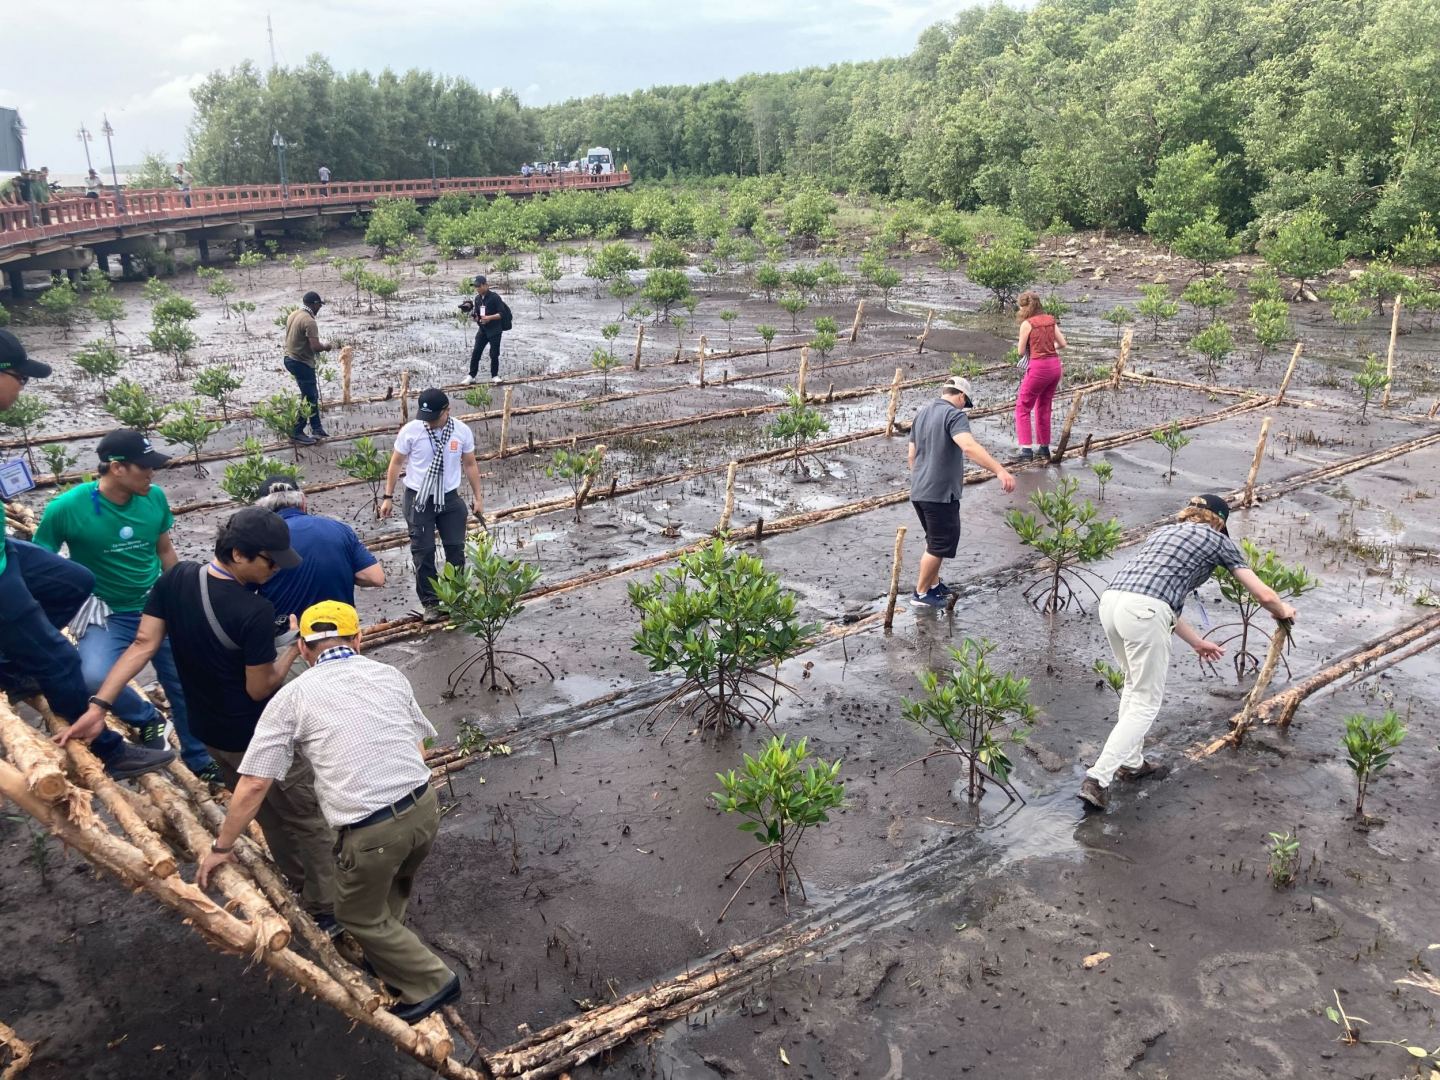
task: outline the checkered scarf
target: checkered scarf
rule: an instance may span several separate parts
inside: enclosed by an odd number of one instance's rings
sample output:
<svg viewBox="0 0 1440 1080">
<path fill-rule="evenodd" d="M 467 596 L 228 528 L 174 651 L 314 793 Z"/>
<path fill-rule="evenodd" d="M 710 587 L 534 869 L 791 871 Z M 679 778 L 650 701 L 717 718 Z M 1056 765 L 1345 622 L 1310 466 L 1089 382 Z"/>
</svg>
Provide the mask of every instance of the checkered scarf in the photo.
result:
<svg viewBox="0 0 1440 1080">
<path fill-rule="evenodd" d="M 429 507 L 438 511 L 443 508 L 446 494 L 443 483 L 444 473 L 444 452 L 455 430 L 455 420 L 451 416 L 440 429 L 427 427 L 427 434 L 431 443 L 433 454 L 420 488 L 417 493 L 416 506 L 423 509 Z"/>
</svg>

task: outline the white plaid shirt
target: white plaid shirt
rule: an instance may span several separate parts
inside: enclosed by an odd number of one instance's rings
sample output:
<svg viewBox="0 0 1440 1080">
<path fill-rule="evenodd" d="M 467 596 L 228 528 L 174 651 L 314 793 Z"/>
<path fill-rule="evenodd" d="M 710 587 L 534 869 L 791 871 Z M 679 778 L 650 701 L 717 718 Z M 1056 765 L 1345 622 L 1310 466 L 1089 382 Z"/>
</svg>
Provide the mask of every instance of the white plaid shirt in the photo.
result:
<svg viewBox="0 0 1440 1080">
<path fill-rule="evenodd" d="M 313 767 L 318 802 L 328 823 L 336 828 L 356 822 L 406 796 L 430 778 L 419 743 L 437 733 L 421 711 L 406 677 L 395 669 L 358 654 L 336 655 L 341 650 L 326 650 L 317 663 L 279 691 L 266 706 L 238 771 L 245 775 L 277 780 L 287 775 L 297 748 Z"/>
<path fill-rule="evenodd" d="M 1232 570 L 1249 568 L 1243 553 L 1230 537 L 1206 525 L 1187 522 L 1163 526 L 1155 531 L 1108 585 L 1110 590 L 1136 593 L 1165 601 L 1178 615 L 1182 610 L 1186 597 L 1207 580 L 1218 565 Z"/>
</svg>

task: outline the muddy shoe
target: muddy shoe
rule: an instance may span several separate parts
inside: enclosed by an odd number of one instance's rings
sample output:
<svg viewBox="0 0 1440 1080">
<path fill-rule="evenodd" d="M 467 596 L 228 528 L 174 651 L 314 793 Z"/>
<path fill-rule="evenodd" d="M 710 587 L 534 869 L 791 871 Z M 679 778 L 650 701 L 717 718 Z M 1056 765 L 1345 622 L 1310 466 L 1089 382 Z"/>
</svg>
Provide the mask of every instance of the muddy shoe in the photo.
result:
<svg viewBox="0 0 1440 1080">
<path fill-rule="evenodd" d="M 1108 793 L 1094 777 L 1086 777 L 1079 790 L 1078 796 L 1086 805 L 1088 809 L 1105 810 L 1108 805 Z"/>
<path fill-rule="evenodd" d="M 939 587 L 933 587 L 924 594 L 913 593 L 910 601 L 912 606 L 919 608 L 942 608 L 946 606 L 947 600 L 947 595 L 939 591 Z"/>
<path fill-rule="evenodd" d="M 316 426 L 311 428 L 313 437 L 318 440 L 330 439 L 330 433 L 320 426 Z"/>
<path fill-rule="evenodd" d="M 1035 450 L 1034 458 L 1038 463 L 1049 464 L 1052 459 L 1050 448 L 1046 445 L 1042 445 Z"/>
<path fill-rule="evenodd" d="M 1141 766 L 1134 768 L 1123 766 L 1116 770 L 1115 777 L 1120 780 L 1130 782 L 1136 782 L 1148 779 L 1161 780 L 1170 774 L 1170 766 L 1144 759 Z"/>
<path fill-rule="evenodd" d="M 344 928 L 333 914 L 324 912 L 315 914 L 313 918 L 318 928 L 332 940 L 336 939 L 344 932 Z"/>
<path fill-rule="evenodd" d="M 1010 459 L 1006 464 L 1015 465 L 1022 465 L 1032 463 L 1035 459 L 1035 452 L 1027 447 L 1019 450 L 1017 454 Z"/>
<path fill-rule="evenodd" d="M 403 1003 L 391 1007 L 390 1011 L 395 1017 L 408 1024 L 413 1024 L 460 997 L 460 981 L 458 975 L 452 977 L 449 983 L 434 995 L 417 1003 Z"/>
<path fill-rule="evenodd" d="M 316 444 L 317 440 L 313 437 L 303 432 L 298 433 L 293 433 L 291 437 L 291 442 L 299 445 L 303 445 L 307 446 Z"/>
<path fill-rule="evenodd" d="M 446 620 L 446 616 L 443 610 L 437 605 L 426 605 L 423 610 L 422 617 L 422 622 L 428 624 L 442 623 Z"/>
<path fill-rule="evenodd" d="M 105 763 L 105 772 L 114 779 L 127 779 L 161 769 L 175 759 L 175 753 L 170 750 L 158 750 L 148 749 L 125 741 L 117 753 Z"/>
</svg>

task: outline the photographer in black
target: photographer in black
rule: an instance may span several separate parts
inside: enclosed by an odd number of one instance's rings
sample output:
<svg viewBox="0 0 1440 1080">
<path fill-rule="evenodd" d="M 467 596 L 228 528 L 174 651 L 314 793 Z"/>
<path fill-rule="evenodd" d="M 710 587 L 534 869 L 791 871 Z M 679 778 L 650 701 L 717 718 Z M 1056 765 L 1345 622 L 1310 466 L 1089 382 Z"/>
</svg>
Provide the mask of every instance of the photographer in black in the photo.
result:
<svg viewBox="0 0 1440 1080">
<path fill-rule="evenodd" d="M 480 361 L 487 345 L 489 346 L 491 382 L 497 384 L 502 381 L 499 372 L 499 362 L 502 332 L 511 327 L 511 311 L 498 293 L 490 292 L 485 275 L 478 275 L 473 278 L 476 294 L 473 299 L 462 302 L 459 308 L 471 315 L 478 327 L 470 361 L 469 382 L 477 382 Z"/>
</svg>

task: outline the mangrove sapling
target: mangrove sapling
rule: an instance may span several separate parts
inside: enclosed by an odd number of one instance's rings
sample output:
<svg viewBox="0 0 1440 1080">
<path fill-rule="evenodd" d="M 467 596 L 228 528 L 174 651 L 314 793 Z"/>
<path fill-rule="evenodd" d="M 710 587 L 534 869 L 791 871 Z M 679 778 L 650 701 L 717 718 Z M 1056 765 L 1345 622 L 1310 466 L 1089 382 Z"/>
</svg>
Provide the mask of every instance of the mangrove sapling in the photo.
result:
<svg viewBox="0 0 1440 1080">
<path fill-rule="evenodd" d="M 553 291 L 553 287 L 549 282 L 542 279 L 533 279 L 524 283 L 524 289 L 535 297 L 537 304 L 537 319 L 544 320 L 543 309 L 545 297 Z"/>
<path fill-rule="evenodd" d="M 1003 311 L 1013 304 L 1017 294 L 1035 279 L 1036 273 L 1034 262 L 1022 247 L 1007 240 L 996 240 L 979 247 L 971 252 L 965 271 L 968 279 L 991 291 L 996 306 Z"/>
<path fill-rule="evenodd" d="M 972 802 L 981 800 L 987 780 L 1001 789 L 1010 801 L 1025 801 L 1011 781 L 1013 765 L 1003 743 L 1022 744 L 1039 711 L 1029 701 L 1030 678 L 994 670 L 987 661 L 995 646 L 990 640 L 965 638 L 960 647 L 949 649 L 953 666 L 944 676 L 926 670 L 917 675 L 926 696 L 916 699 L 902 698 L 902 716 L 935 738 L 939 745 L 922 757 L 904 765 L 901 769 L 941 756 L 958 756 L 967 763 L 967 794 Z"/>
<path fill-rule="evenodd" d="M 1260 657 L 1249 648 L 1252 632 L 1264 638 L 1267 647 L 1272 635 L 1262 624 L 1256 624 L 1255 619 L 1262 607 L 1250 592 L 1227 570 L 1221 568 L 1216 575 L 1222 596 L 1237 607 L 1240 621 L 1220 624 L 1211 629 L 1206 636 L 1225 646 L 1238 638 L 1239 642 L 1233 658 L 1237 679 L 1243 678 L 1247 671 L 1260 669 Z M 1290 601 L 1319 586 L 1318 580 L 1310 576 L 1303 564 L 1285 564 L 1274 550 L 1263 551 L 1247 538 L 1240 544 L 1248 566 L 1263 583 L 1275 591 L 1282 600 Z M 1217 636 L 1220 632 L 1238 626 L 1236 631 L 1223 638 Z M 1288 659 L 1282 658 L 1289 676 Z"/>
<path fill-rule="evenodd" d="M 234 501 L 248 505 L 254 503 L 259 496 L 260 490 L 268 478 L 279 476 L 289 478 L 297 487 L 301 484 L 302 474 L 298 465 L 272 459 L 265 454 L 263 444 L 253 437 L 244 439 L 241 444 L 242 458 L 227 465 L 218 486 Z"/>
<path fill-rule="evenodd" d="M 183 364 L 186 356 L 198 343 L 198 338 L 188 325 L 200 316 L 193 302 L 171 292 L 156 301 L 152 307 L 152 328 L 146 336 L 153 351 L 171 356 L 175 363 L 177 377 L 183 378 Z"/>
<path fill-rule="evenodd" d="M 117 340 L 116 323 L 125 317 L 125 303 L 114 295 L 109 279 L 103 275 L 98 275 L 97 284 L 89 288 L 88 305 L 91 313 L 96 319 L 105 323 L 112 343 Z M 103 279 L 103 285 L 99 283 L 99 279 Z"/>
<path fill-rule="evenodd" d="M 251 250 L 240 253 L 235 264 L 245 271 L 247 284 L 247 288 L 254 288 L 253 276 L 255 268 L 263 264 L 265 260 L 264 255 L 257 251 Z"/>
<path fill-rule="evenodd" d="M 311 404 L 296 393 L 281 391 L 254 405 L 252 415 L 281 440 L 287 440 L 301 430 L 311 414 Z M 292 454 L 298 462 L 298 443 L 292 441 Z"/>
<path fill-rule="evenodd" d="M 46 321 L 62 328 L 63 336 L 67 338 L 73 326 L 88 313 L 83 303 L 79 290 L 67 280 L 63 280 L 48 287 L 39 297 L 36 302 Z"/>
<path fill-rule="evenodd" d="M 801 460 L 807 443 L 830 429 L 829 423 L 819 411 L 807 405 L 796 388 L 786 388 L 787 407 L 779 413 L 767 433 L 771 439 L 787 444 L 792 450 L 792 455 L 782 471 L 789 471 L 792 465 L 798 476 L 808 478 L 809 473 Z"/>
<path fill-rule="evenodd" d="M 767 324 L 758 324 L 755 328 L 764 345 L 768 368 L 769 362 L 769 357 L 772 343 L 777 333 L 777 328 Z"/>
<path fill-rule="evenodd" d="M 1292 299 L 1306 298 L 1306 283 L 1341 265 L 1345 255 L 1345 243 L 1333 237 L 1331 225 L 1319 210 L 1311 209 L 1297 212 L 1276 230 L 1274 236 L 1262 241 L 1258 246 L 1259 254 L 1277 271 L 1295 280 L 1296 284 Z"/>
<path fill-rule="evenodd" d="M 1222 321 L 1216 320 L 1193 337 L 1189 343 L 1191 348 L 1202 355 L 1206 362 L 1206 375 L 1210 382 L 1214 383 L 1218 376 L 1219 369 L 1225 358 L 1233 348 L 1233 339 L 1228 325 Z"/>
<path fill-rule="evenodd" d="M 1290 334 L 1289 307 L 1283 300 L 1263 298 L 1254 301 L 1250 308 L 1250 325 L 1257 342 L 1256 373 L 1260 371 L 1269 352 Z"/>
<path fill-rule="evenodd" d="M 1366 358 L 1361 370 L 1352 379 L 1362 395 L 1362 403 L 1360 423 L 1368 423 L 1366 416 L 1368 406 L 1374 397 L 1388 386 L 1390 381 L 1384 366 L 1374 354 L 1370 354 Z"/>
<path fill-rule="evenodd" d="M 1135 315 L 1129 308 L 1123 305 L 1117 305 L 1101 316 L 1103 320 L 1115 327 L 1115 341 L 1118 348 L 1124 327 L 1134 322 Z"/>
<path fill-rule="evenodd" d="M 220 421 L 211 421 L 206 418 L 197 402 L 187 400 L 172 406 L 172 418 L 159 425 L 158 430 L 162 437 L 173 443 L 187 447 L 193 455 L 193 462 L 197 478 L 205 476 L 206 472 L 200 461 L 204 446 L 225 425 Z"/>
<path fill-rule="evenodd" d="M 1267 875 L 1275 889 L 1289 888 L 1296 882 L 1300 859 L 1298 837 L 1292 832 L 1269 832 L 1267 845 L 1268 861 Z"/>
<path fill-rule="evenodd" d="M 755 268 L 754 277 L 756 287 L 761 290 L 767 302 L 772 301 L 774 292 L 780 288 L 784 282 L 784 276 L 777 266 L 772 263 L 763 263 Z"/>
<path fill-rule="evenodd" d="M 733 325 L 735 321 L 739 317 L 739 313 L 731 309 L 726 309 L 718 312 L 718 317 L 725 326 L 727 334 L 727 351 L 733 351 Z"/>
<path fill-rule="evenodd" d="M 1123 671 L 1104 659 L 1097 659 L 1091 668 L 1101 678 L 1096 684 L 1097 688 L 1101 686 L 1108 686 L 1118 697 L 1123 691 L 1125 680 L 1125 675 Z"/>
<path fill-rule="evenodd" d="M 785 735 L 772 736 L 758 756 L 743 755 L 743 769 L 739 774 L 733 769 L 715 775 L 723 790 L 711 795 L 721 812 L 742 814 L 746 819 L 738 825 L 740 831 L 752 834 L 762 846 L 733 866 L 724 877 L 728 880 L 745 864 L 758 859 L 722 910 L 716 922 L 722 922 L 731 904 L 758 871 L 768 868 L 775 872 L 785 911 L 789 912 L 789 881 L 792 875 L 803 899 L 808 899 L 793 857 L 807 829 L 829 822 L 829 812 L 843 804 L 845 783 L 838 779 L 841 762 L 810 761 L 806 737 L 788 746 Z"/>
<path fill-rule="evenodd" d="M 1223 274 L 1217 274 L 1213 276 L 1194 280 L 1186 286 L 1182 293 L 1182 300 L 1192 305 L 1198 314 L 1208 318 L 1209 322 L 1214 323 L 1218 318 L 1220 309 L 1235 300 L 1236 294 L 1235 290 L 1229 287 Z"/>
<path fill-rule="evenodd" d="M 390 456 L 376 447 L 371 437 L 363 436 L 355 440 L 351 453 L 339 458 L 336 464 L 346 475 L 367 484 L 372 500 L 372 513 L 378 518 L 380 501 L 379 492 L 386 475 Z"/>
<path fill-rule="evenodd" d="M 659 268 L 650 271 L 641 290 L 641 296 L 660 311 L 656 321 L 669 321 L 671 307 L 692 295 L 690 284 L 684 272 L 676 269 Z"/>
<path fill-rule="evenodd" d="M 253 314 L 257 306 L 254 301 L 244 300 L 231 302 L 229 309 L 239 316 L 243 333 L 249 335 L 248 324 L 248 315 Z"/>
<path fill-rule="evenodd" d="M 1137 305 L 1137 314 L 1150 320 L 1152 329 L 1152 338 L 1157 337 L 1160 324 L 1176 317 L 1179 313 L 1179 304 L 1170 298 L 1168 286 L 1163 284 L 1141 285 L 1142 298 Z"/>
<path fill-rule="evenodd" d="M 621 361 L 611 349 L 598 347 L 592 351 L 591 364 L 592 368 L 602 374 L 602 394 L 608 395 L 609 391 L 608 378 L 610 371 L 620 366 Z"/>
<path fill-rule="evenodd" d="M 1177 421 L 1172 421 L 1169 426 L 1155 430 L 1151 435 L 1152 439 L 1167 449 L 1169 456 L 1166 477 L 1166 482 L 1170 483 L 1173 479 L 1173 463 L 1178 452 L 1191 442 L 1191 438 L 1183 433 Z"/>
<path fill-rule="evenodd" d="M 1240 245 L 1236 239 L 1230 236 L 1223 223 L 1218 220 L 1218 213 L 1214 207 L 1209 207 L 1200 218 L 1183 227 L 1175 237 L 1171 245 L 1175 253 L 1199 264 L 1201 275 L 1208 275 L 1212 266 L 1232 257 L 1238 252 Z"/>
<path fill-rule="evenodd" d="M 228 406 L 230 397 L 243 386 L 242 380 L 228 365 L 212 365 L 201 370 L 193 380 L 192 387 L 196 393 L 214 401 L 220 409 L 223 421 L 228 422 Z"/>
<path fill-rule="evenodd" d="M 758 557 L 728 548 L 720 538 L 703 549 L 683 555 L 675 568 L 629 586 L 629 601 L 641 613 L 641 623 L 633 638 L 632 649 L 648 660 L 651 672 L 678 671 L 684 677 L 682 684 L 655 707 L 645 721 L 652 726 L 662 713 L 673 708 L 676 713 L 665 738 L 681 723 L 693 721 L 699 734 L 718 734 L 742 724 L 754 727 L 774 714 L 780 689 L 792 689 L 777 677 L 780 664 L 807 646 L 819 631 L 819 624 L 799 622 L 795 599 Z"/>
<path fill-rule="evenodd" d="M 792 332 L 798 332 L 798 315 L 808 307 L 808 302 L 800 294 L 792 292 L 782 296 L 778 302 L 780 307 L 790 315 L 792 320 Z"/>
<path fill-rule="evenodd" d="M 204 281 L 207 294 L 216 299 L 219 303 L 224 318 L 229 319 L 231 312 L 229 298 L 236 290 L 237 286 L 218 268 L 201 266 L 197 270 L 197 275 Z"/>
<path fill-rule="evenodd" d="M 1407 733 L 1395 710 L 1389 709 L 1377 720 L 1362 714 L 1355 714 L 1345 719 L 1346 728 L 1342 744 L 1347 756 L 1346 763 L 1353 773 L 1356 781 L 1356 799 L 1354 815 L 1358 820 L 1365 820 L 1364 804 L 1370 783 L 1375 774 L 1387 767 Z"/>
<path fill-rule="evenodd" d="M 589 492 L 602 473 L 604 455 L 607 448 L 603 445 L 599 445 L 588 451 L 558 449 L 554 451 L 551 462 L 544 469 L 546 477 L 563 479 L 570 485 L 574 498 L 574 519 L 577 524 L 581 521 L 581 510 Z"/>
<path fill-rule="evenodd" d="M 463 399 L 468 406 L 477 410 L 488 410 L 493 402 L 493 397 L 488 387 L 477 385 L 467 387 L 463 395 Z M 483 421 L 488 424 L 488 420 Z"/>
<path fill-rule="evenodd" d="M 810 347 L 819 353 L 823 365 L 828 353 L 834 349 L 837 343 L 837 333 L 831 330 L 818 330 L 810 343 Z"/>
<path fill-rule="evenodd" d="M 639 291 L 639 287 L 632 283 L 627 272 L 619 272 L 609 280 L 608 294 L 619 301 L 621 306 L 621 318 L 626 316 L 625 301 Z"/>
<path fill-rule="evenodd" d="M 1054 614 L 1073 605 L 1083 612 L 1084 607 L 1074 586 L 1076 582 L 1083 584 L 1098 600 L 1099 594 L 1086 578 L 1096 576 L 1082 565 L 1105 558 L 1118 546 L 1123 530 L 1118 518 L 1100 519 L 1098 508 L 1088 498 L 1082 502 L 1076 498 L 1078 480 L 1065 477 L 1051 489 L 1033 492 L 1029 500 L 1036 513 L 1011 510 L 1006 513 L 1006 521 L 1023 545 L 1035 548 L 1045 561 L 1044 573 L 1026 588 L 1022 595 L 1043 613 Z"/>
<path fill-rule="evenodd" d="M 142 386 L 123 377 L 105 393 L 103 408 L 123 426 L 146 433 L 155 430 L 169 412 L 169 406 L 157 402 Z"/>
<path fill-rule="evenodd" d="M 50 411 L 50 407 L 44 400 L 33 394 L 18 397 L 9 409 L 0 411 L 0 425 L 19 432 L 25 454 L 32 472 L 38 472 L 33 447 L 33 431 Z"/>
<path fill-rule="evenodd" d="M 483 533 L 466 542 L 466 564 L 460 568 L 446 562 L 432 581 L 439 603 L 456 627 L 481 640 L 481 649 L 465 659 L 449 673 L 446 696 L 453 697 L 460 680 L 477 664 L 483 661 L 482 683 L 492 692 L 504 689 L 498 682 L 503 677 L 512 693 L 519 685 L 499 664 L 499 657 L 510 656 L 528 660 L 540 667 L 553 680 L 553 673 L 547 664 L 528 653 L 496 647 L 506 626 L 524 607 L 523 598 L 539 578 L 541 569 L 533 563 L 507 558 L 495 549 L 494 540 L 488 533 Z"/>
<path fill-rule="evenodd" d="M 108 391 L 108 381 L 119 373 L 124 363 L 124 358 L 115 347 L 113 343 L 101 339 L 97 339 L 78 349 L 72 357 L 73 362 L 86 376 L 100 382 L 103 394 Z"/>
<path fill-rule="evenodd" d="M 40 446 L 40 453 L 45 462 L 45 467 L 48 472 L 57 479 L 78 463 L 78 457 L 70 453 L 67 447 L 58 443 L 50 443 Z"/>
<path fill-rule="evenodd" d="M 1097 484 L 1097 497 L 1102 503 L 1105 498 L 1105 488 L 1113 476 L 1114 466 L 1108 462 L 1092 462 L 1090 467 L 1096 478 Z"/>
</svg>

